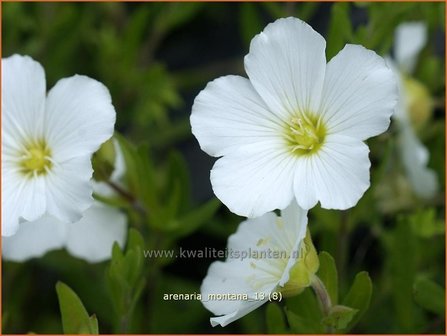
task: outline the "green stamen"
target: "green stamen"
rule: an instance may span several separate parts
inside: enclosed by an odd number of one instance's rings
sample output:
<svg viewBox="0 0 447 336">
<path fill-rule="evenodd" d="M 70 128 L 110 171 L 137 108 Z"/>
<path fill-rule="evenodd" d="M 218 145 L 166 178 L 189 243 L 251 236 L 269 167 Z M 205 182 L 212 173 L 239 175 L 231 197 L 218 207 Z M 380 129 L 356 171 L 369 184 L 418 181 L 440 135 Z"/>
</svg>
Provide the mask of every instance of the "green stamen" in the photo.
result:
<svg viewBox="0 0 447 336">
<path fill-rule="evenodd" d="M 30 176 L 43 175 L 47 173 L 52 166 L 51 157 L 51 152 L 44 140 L 38 140 L 40 141 L 31 142 L 27 145 L 22 153 L 21 161 L 19 163 L 21 171 L 24 175 Z"/>
<path fill-rule="evenodd" d="M 286 124 L 285 136 L 287 143 L 290 148 L 291 152 L 297 155 L 306 155 L 314 153 L 319 149 L 324 142 L 326 134 L 326 130 L 320 118 L 316 118 L 305 114 L 301 114 L 298 116 L 291 118 L 289 123 Z"/>
</svg>

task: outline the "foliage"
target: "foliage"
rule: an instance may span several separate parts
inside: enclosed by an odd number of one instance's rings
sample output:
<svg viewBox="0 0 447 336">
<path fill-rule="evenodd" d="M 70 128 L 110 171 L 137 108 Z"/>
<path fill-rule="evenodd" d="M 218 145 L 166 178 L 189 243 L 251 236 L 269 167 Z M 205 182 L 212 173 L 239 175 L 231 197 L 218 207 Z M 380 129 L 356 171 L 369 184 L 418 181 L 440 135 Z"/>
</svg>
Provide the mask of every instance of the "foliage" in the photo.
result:
<svg viewBox="0 0 447 336">
<path fill-rule="evenodd" d="M 16 53 L 29 55 L 43 64 L 47 72 L 47 86 L 51 87 L 57 79 L 79 73 L 98 79 L 110 89 L 117 115 L 116 136 L 122 148 L 127 169 L 123 188 L 118 197 L 100 200 L 121 209 L 129 218 L 128 240 L 124 249 L 114 245 L 111 260 L 97 264 L 88 264 L 59 250 L 25 263 L 3 262 L 3 333 L 10 333 L 154 333 L 215 333 L 223 330 L 211 328 L 208 320 L 211 315 L 198 300 L 176 301 L 162 299 L 166 293 L 197 293 L 212 258 L 183 258 L 170 255 L 148 258 L 144 252 L 150 250 L 224 248 L 228 237 L 242 219 L 230 213 L 213 195 L 208 178 L 213 161 L 202 152 L 191 134 L 189 119 L 193 99 L 209 80 L 228 74 L 243 74 L 243 56 L 247 53 L 251 38 L 277 17 L 295 16 L 306 20 L 327 39 L 327 58 L 332 58 L 347 43 L 361 44 L 384 56 L 392 53 L 394 31 L 399 22 L 424 21 L 428 26 L 429 42 L 420 55 L 414 76 L 427 87 L 435 102 L 434 113 L 419 135 L 431 154 L 429 166 L 436 171 L 440 185 L 444 187 L 445 151 L 445 99 L 444 56 L 445 16 L 444 3 L 415 2 L 389 3 L 376 2 L 346 3 L 170 3 L 32 3 L 8 2 L 2 5 L 2 50 L 5 57 Z M 396 127 L 392 125 L 387 133 L 370 141 L 371 187 L 356 207 L 342 212 L 315 208 L 310 213 L 309 224 L 320 259 L 319 275 L 332 302 L 332 309 L 324 316 L 312 290 L 308 288 L 298 296 L 271 303 L 225 328 L 224 333 L 444 333 L 445 315 L 445 241 L 444 194 L 442 188 L 432 200 L 420 200 L 410 190 L 397 154 Z M 98 156 L 94 158 L 95 176 L 107 180 L 111 163 Z"/>
<path fill-rule="evenodd" d="M 62 319 L 63 330 L 65 334 L 98 334 L 98 322 L 95 315 L 89 316 L 78 296 L 66 285 L 59 281 L 56 285 L 56 289 L 58 296 Z"/>
</svg>

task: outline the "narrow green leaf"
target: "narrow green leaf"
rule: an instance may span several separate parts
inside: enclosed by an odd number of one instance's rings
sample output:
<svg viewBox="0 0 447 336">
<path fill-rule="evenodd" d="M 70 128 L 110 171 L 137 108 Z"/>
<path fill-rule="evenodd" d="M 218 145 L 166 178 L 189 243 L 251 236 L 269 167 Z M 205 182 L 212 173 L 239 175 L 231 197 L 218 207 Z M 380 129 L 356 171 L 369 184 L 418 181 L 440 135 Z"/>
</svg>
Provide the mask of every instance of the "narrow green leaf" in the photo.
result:
<svg viewBox="0 0 447 336">
<path fill-rule="evenodd" d="M 176 229 L 172 233 L 175 238 L 183 237 L 191 233 L 197 229 L 203 224 L 210 220 L 222 204 L 216 199 L 211 199 L 211 200 L 197 208 L 188 213 L 177 220 L 175 227 Z"/>
<path fill-rule="evenodd" d="M 90 334 L 99 334 L 99 330 L 97 317 L 94 313 L 93 315 L 89 317 L 89 322 L 90 330 L 92 330 L 92 333 Z"/>
<path fill-rule="evenodd" d="M 357 274 L 351 287 L 348 293 L 343 301 L 343 305 L 358 310 L 358 312 L 352 319 L 348 324 L 344 331 L 345 332 L 351 330 L 364 314 L 368 308 L 370 304 L 372 293 L 373 288 L 371 280 L 367 272 L 364 271 Z"/>
<path fill-rule="evenodd" d="M 187 209 L 190 204 L 190 189 L 189 174 L 187 165 L 184 159 L 179 152 L 174 151 L 169 153 L 168 174 L 167 191 L 172 193 L 176 193 L 175 199 L 171 212 L 173 215 L 177 215 Z"/>
<path fill-rule="evenodd" d="M 332 305 L 336 305 L 338 302 L 338 276 L 335 261 L 332 256 L 328 252 L 322 251 L 319 255 L 320 266 L 317 274 L 320 279 L 324 284 L 328 292 L 331 299 Z"/>
<path fill-rule="evenodd" d="M 177 27 L 191 19 L 197 14 L 204 5 L 200 3 L 191 2 L 193 3 L 170 3 L 163 7 L 162 15 L 159 15 L 156 19 L 155 24 L 155 29 L 161 32 L 165 33 Z"/>
<path fill-rule="evenodd" d="M 300 2 L 297 6 L 297 17 L 303 20 L 304 21 L 309 21 L 314 15 L 320 6 L 321 5 L 317 2 Z"/>
<path fill-rule="evenodd" d="M 403 217 L 398 219 L 398 223 L 392 233 L 388 242 L 388 261 L 389 273 L 392 287 L 391 290 L 394 307 L 396 325 L 404 332 L 410 332 L 414 330 L 416 313 L 415 310 L 416 306 L 413 297 L 413 285 L 416 277 L 417 267 L 417 256 L 418 258 L 416 237 L 410 227 L 408 217 Z"/>
<path fill-rule="evenodd" d="M 433 281 L 425 278 L 419 278 L 415 281 L 414 288 L 414 298 L 417 303 L 423 308 L 440 316 L 441 317 L 445 317 L 445 289 Z"/>
<path fill-rule="evenodd" d="M 327 58 L 330 59 L 334 56 L 343 48 L 346 43 L 351 41 L 353 36 L 351 21 L 349 11 L 350 7 L 349 3 L 340 2 L 333 4 L 329 26 L 326 51 L 327 53 Z"/>
<path fill-rule="evenodd" d="M 56 285 L 56 290 L 58 297 L 62 320 L 63 330 L 65 334 L 98 334 L 98 323 L 95 316 L 90 317 L 80 299 L 73 290 L 62 282 L 58 282 Z"/>
<path fill-rule="evenodd" d="M 284 314 L 282 310 L 278 304 L 274 303 L 268 303 L 266 311 L 266 319 L 267 329 L 268 333 L 273 334 L 283 334 L 288 333 Z"/>
<path fill-rule="evenodd" d="M 283 4 L 282 3 L 276 2 L 275 2 L 264 1 L 260 3 L 264 8 L 266 11 L 272 18 L 277 19 L 285 16 L 286 15 Z"/>
<path fill-rule="evenodd" d="M 242 4 L 241 5 L 239 23 L 240 21 L 240 29 L 244 43 L 249 46 L 251 39 L 262 30 L 264 25 L 261 20 L 260 15 L 257 4 L 247 2 Z"/>
<path fill-rule="evenodd" d="M 142 236 L 139 231 L 136 230 L 130 227 L 128 235 L 128 239 L 127 250 L 130 250 L 138 248 L 144 249 L 145 244 Z"/>
<path fill-rule="evenodd" d="M 124 253 L 116 243 L 113 248 L 112 259 L 106 272 L 106 285 L 115 314 L 114 320 L 115 324 L 115 329 L 121 333 L 126 333 L 133 318 L 133 311 L 142 293 L 146 282 L 143 276 L 144 268 L 144 258 L 143 251 L 145 243 L 140 233 L 134 229 L 130 229 L 128 235 L 126 251 Z"/>
</svg>

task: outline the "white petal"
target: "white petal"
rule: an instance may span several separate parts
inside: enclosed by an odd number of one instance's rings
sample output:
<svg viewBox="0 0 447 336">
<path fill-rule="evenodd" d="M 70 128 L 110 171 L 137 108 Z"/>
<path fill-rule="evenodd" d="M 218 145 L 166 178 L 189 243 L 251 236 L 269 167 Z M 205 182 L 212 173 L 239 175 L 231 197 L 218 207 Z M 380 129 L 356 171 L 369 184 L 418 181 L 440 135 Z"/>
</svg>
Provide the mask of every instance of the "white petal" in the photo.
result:
<svg viewBox="0 0 447 336">
<path fill-rule="evenodd" d="M 405 102 L 407 98 L 405 94 L 403 79 L 394 61 L 390 57 L 385 57 L 385 61 L 387 65 L 392 71 L 394 75 L 397 84 L 398 90 L 398 100 L 394 112 L 391 116 L 395 119 L 401 120 L 405 120 L 405 122 L 409 122 L 409 118 L 408 114 L 406 110 Z"/>
<path fill-rule="evenodd" d="M 307 211 L 300 207 L 294 200 L 288 207 L 281 211 L 282 219 L 278 218 L 272 211 L 260 217 L 249 219 L 241 223 L 235 233 L 229 237 L 227 247 L 229 254 L 227 261 L 232 261 L 231 257 L 238 259 L 241 255 L 245 258 L 252 258 L 249 253 L 257 253 L 261 256 L 264 253 L 265 258 L 251 259 L 251 262 L 255 264 L 259 270 L 269 270 L 268 274 L 261 271 L 256 275 L 257 279 L 272 284 L 276 283 L 282 286 L 289 280 L 289 271 L 294 265 L 299 254 L 300 245 L 306 234 L 307 224 Z M 269 258 L 268 251 L 275 251 L 283 258 L 273 257 Z M 273 273 L 277 275 L 272 277 Z"/>
<path fill-rule="evenodd" d="M 325 143 L 317 154 L 310 156 L 299 161 L 298 167 L 295 177 L 295 196 L 299 205 L 306 209 L 314 206 L 317 201 L 320 201 L 322 207 L 328 209 L 336 209 L 343 210 L 354 206 L 370 186 L 369 175 L 370 162 L 368 157 L 369 149 L 363 142 L 348 137 L 337 135 L 331 135 L 326 138 Z"/>
<path fill-rule="evenodd" d="M 325 52 L 326 43 L 324 38 L 303 21 L 292 17 L 277 20 L 266 27 L 263 32 L 253 38 L 251 42 L 249 54 L 245 57 L 245 68 L 251 82 L 259 94 L 272 111 L 286 118 L 292 113 L 299 111 L 316 111 L 321 93 L 326 65 Z"/>
<path fill-rule="evenodd" d="M 114 169 L 110 177 L 111 181 L 118 183 L 124 176 L 126 171 L 125 161 L 123 152 L 119 143 L 117 139 L 113 139 L 113 143 L 114 147 L 115 155 Z"/>
<path fill-rule="evenodd" d="M 263 141 L 280 133 L 282 123 L 275 114 L 270 111 L 253 87 L 248 79 L 238 76 L 226 76 L 217 79 L 209 83 L 197 96 L 192 107 L 191 121 L 192 131 L 198 140 L 202 149 L 210 155 L 215 156 L 220 156 L 228 154 L 241 145 L 251 144 Z"/>
<path fill-rule="evenodd" d="M 51 170 L 46 177 L 47 212 L 57 218 L 66 222 L 74 222 L 80 220 L 83 212 L 90 207 L 93 201 L 92 194 L 92 185 L 90 181 L 92 174 L 92 170 L 90 157 L 77 157 L 64 162 L 60 164 L 54 164 Z"/>
<path fill-rule="evenodd" d="M 248 219 L 240 224 L 236 232 L 229 237 L 227 247 L 229 251 L 243 251 L 254 250 L 277 249 L 289 253 L 295 246 L 297 240 L 302 240 L 306 234 L 307 220 L 307 211 L 299 207 L 294 200 L 289 206 L 282 211 L 282 220 L 279 220 L 275 213 L 269 212 L 259 217 Z M 231 258 L 231 254 L 227 257 Z"/>
<path fill-rule="evenodd" d="M 46 138 L 53 152 L 54 159 L 60 162 L 77 156 L 86 155 L 90 155 L 98 149 L 100 145 L 112 136 L 116 115 L 108 89 L 101 83 L 85 76 L 74 75 L 76 76 L 60 80 L 49 93 L 47 101 L 45 126 Z"/>
<path fill-rule="evenodd" d="M 241 251 L 245 251 L 250 248 L 255 248 L 260 238 L 264 236 L 268 235 L 271 229 L 275 229 L 275 224 L 277 217 L 274 212 L 269 212 L 259 217 L 253 218 L 248 219 L 244 221 L 238 226 L 237 231 L 228 238 L 228 250 Z M 227 257 L 230 258 L 231 254 Z"/>
<path fill-rule="evenodd" d="M 125 215 L 116 209 L 108 206 L 103 205 L 96 201 L 93 206 L 85 211 L 84 215 L 79 222 L 69 224 L 69 231 L 66 246 L 68 251 L 73 255 L 91 262 L 99 262 L 110 258 L 113 244 L 116 242 L 122 247 L 125 241 L 126 235 L 127 220 Z"/>
<path fill-rule="evenodd" d="M 216 315 L 224 315 L 219 317 L 211 318 L 212 326 L 219 324 L 224 326 L 247 314 L 261 305 L 265 302 L 259 295 L 263 293 L 266 297 L 279 286 L 284 285 L 289 279 L 289 272 L 298 257 L 300 245 L 306 234 L 307 218 L 307 213 L 294 202 L 282 212 L 284 218 L 281 219 L 271 212 L 257 218 L 247 220 L 241 223 L 236 232 L 228 239 L 228 256 L 226 262 L 214 262 L 210 267 L 201 287 L 202 301 L 205 307 Z M 249 299 L 236 301 L 226 300 L 218 300 L 210 298 L 209 294 L 246 294 Z"/>
<path fill-rule="evenodd" d="M 294 229 L 295 233 L 293 236 L 293 240 L 296 240 L 300 238 L 304 238 L 306 234 L 307 222 L 307 215 L 308 211 L 300 207 L 296 201 L 294 200 L 289 206 L 281 211 L 281 217 L 283 218 L 285 226 L 290 230 Z"/>
<path fill-rule="evenodd" d="M 400 69 L 408 73 L 412 73 L 416 64 L 418 55 L 426 44 L 427 40 L 427 28 L 424 22 L 414 22 L 408 23 L 409 22 L 401 24 L 396 28 L 394 50 L 395 58 Z"/>
<path fill-rule="evenodd" d="M 92 184 L 94 193 L 103 197 L 112 198 L 116 196 L 116 192 L 114 188 L 113 188 L 107 183 L 102 181 L 98 182 L 94 180 L 91 181 Z"/>
<path fill-rule="evenodd" d="M 246 302 L 242 302 L 239 309 L 229 314 L 217 317 L 211 318 L 210 321 L 213 327 L 220 325 L 224 327 L 238 319 L 248 314 L 256 309 L 261 306 L 269 300 L 267 299 L 263 300 L 251 301 Z"/>
<path fill-rule="evenodd" d="M 228 262 L 214 262 L 210 267 L 201 287 L 202 302 L 206 308 L 216 315 L 225 315 L 218 318 L 210 319 L 213 326 L 220 324 L 224 326 L 245 315 L 263 304 L 267 300 L 255 300 L 254 293 L 270 293 L 276 287 L 276 283 L 267 284 L 264 288 L 256 290 L 249 285 L 248 278 L 256 276 L 256 270 L 250 267 L 248 260 L 235 260 Z M 250 300 L 213 300 L 210 294 L 247 294 Z"/>
<path fill-rule="evenodd" d="M 14 235 L 10 237 L 2 237 L 2 256 L 5 260 L 9 260 L 21 262 L 31 258 L 43 256 L 46 252 L 57 249 L 62 248 L 65 242 L 67 231 L 67 225 L 50 216 L 42 216 L 39 220 L 31 222 L 25 222 L 21 223 L 18 232 Z"/>
<path fill-rule="evenodd" d="M 429 152 L 420 141 L 409 124 L 405 122 L 398 123 L 401 127 L 399 137 L 399 144 L 401 151 L 403 164 L 414 191 L 420 197 L 428 199 L 434 196 L 438 189 L 438 183 L 436 173 L 431 169 L 427 167 L 429 156 Z"/>
<path fill-rule="evenodd" d="M 244 146 L 218 160 L 211 171 L 211 182 L 215 194 L 231 211 L 239 215 L 249 217 L 256 217 L 275 209 L 282 209 L 289 205 L 293 196 L 293 180 L 296 157 L 290 154 L 284 143 L 278 141 L 277 143 L 271 142 L 261 143 L 250 146 Z"/>
<path fill-rule="evenodd" d="M 390 119 L 398 98 L 396 78 L 383 59 L 374 52 L 357 45 L 347 45 L 328 63 L 320 111 L 326 124 L 328 133 L 341 133 L 362 140 L 382 133 L 389 127 Z"/>
<path fill-rule="evenodd" d="M 43 115 L 45 105 L 46 85 L 44 70 L 40 64 L 27 56 L 15 55 L 2 60 L 2 151 L 5 145 L 12 146 L 16 149 L 25 142 L 37 139 L 42 136 Z"/>
<path fill-rule="evenodd" d="M 27 177 L 21 174 L 15 166 L 9 162 L 4 162 L 2 168 L 2 236 L 11 236 L 18 230 L 20 218 L 30 221 L 36 220 L 44 214 L 46 209 L 45 180 L 43 176 Z"/>
</svg>

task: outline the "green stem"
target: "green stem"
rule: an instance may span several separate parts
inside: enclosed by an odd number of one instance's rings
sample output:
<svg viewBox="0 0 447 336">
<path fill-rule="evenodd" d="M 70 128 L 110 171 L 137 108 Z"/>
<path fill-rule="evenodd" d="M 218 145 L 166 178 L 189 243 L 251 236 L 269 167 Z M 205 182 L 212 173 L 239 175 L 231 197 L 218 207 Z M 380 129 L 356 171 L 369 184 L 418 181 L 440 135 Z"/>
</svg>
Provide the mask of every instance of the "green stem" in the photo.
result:
<svg viewBox="0 0 447 336">
<path fill-rule="evenodd" d="M 319 276 L 314 275 L 312 279 L 311 286 L 315 293 L 319 303 L 321 311 L 322 311 L 324 317 L 328 316 L 332 307 L 332 304 L 330 296 L 324 284 L 318 277 Z M 326 332 L 329 333 L 333 333 L 333 330 L 330 326 L 326 327 Z"/>
<path fill-rule="evenodd" d="M 314 275 L 311 284 L 311 286 L 315 293 L 317 297 L 320 304 L 320 306 L 324 316 L 328 315 L 332 306 L 332 303 L 328 292 L 325 286 L 322 281 L 317 277 L 319 276 Z"/>
</svg>

